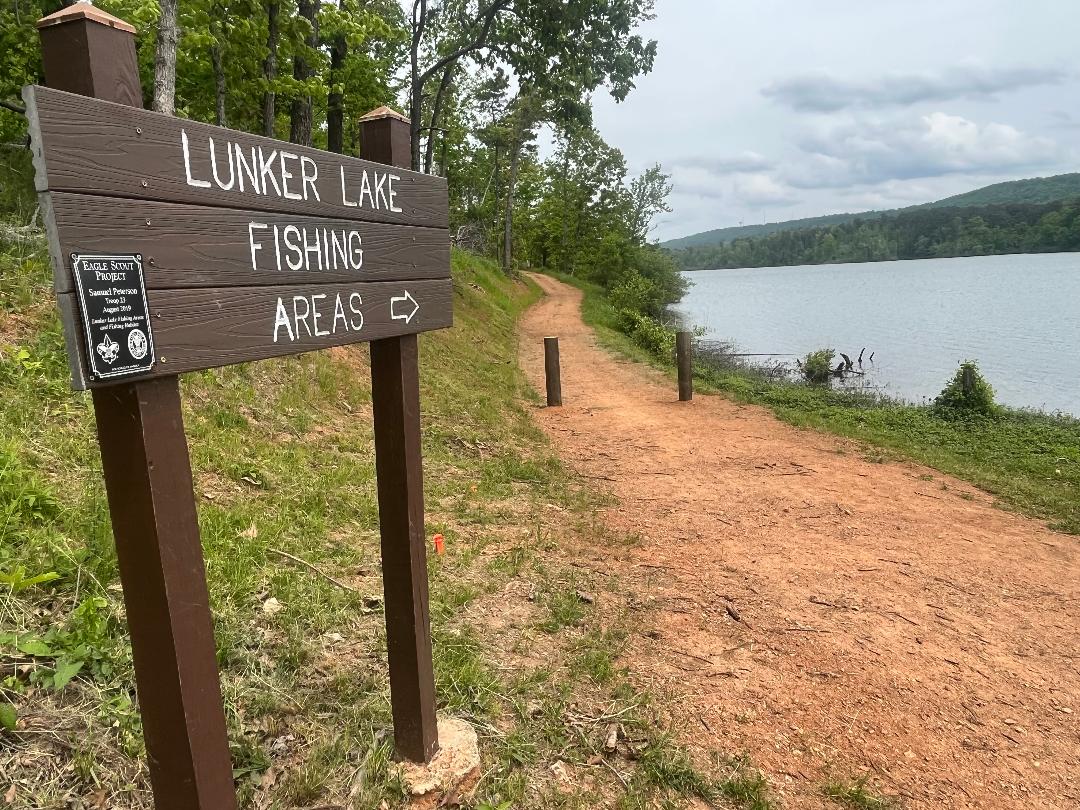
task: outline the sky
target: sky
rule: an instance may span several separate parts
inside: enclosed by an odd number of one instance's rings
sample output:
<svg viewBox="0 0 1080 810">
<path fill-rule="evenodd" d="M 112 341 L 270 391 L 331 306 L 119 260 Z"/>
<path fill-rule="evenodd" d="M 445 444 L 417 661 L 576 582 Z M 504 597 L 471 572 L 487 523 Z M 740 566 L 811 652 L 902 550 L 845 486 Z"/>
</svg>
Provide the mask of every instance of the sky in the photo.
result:
<svg viewBox="0 0 1080 810">
<path fill-rule="evenodd" d="M 624 152 L 632 174 L 659 162 L 673 178 L 672 213 L 658 217 L 653 237 L 663 240 L 714 228 L 835 213 L 899 207 L 934 200 L 998 181 L 1080 171 L 1080 0 L 656 0 L 656 16 L 640 33 L 659 42 L 655 67 L 620 105 L 601 92 L 594 98 L 595 122 L 604 139 Z"/>
</svg>

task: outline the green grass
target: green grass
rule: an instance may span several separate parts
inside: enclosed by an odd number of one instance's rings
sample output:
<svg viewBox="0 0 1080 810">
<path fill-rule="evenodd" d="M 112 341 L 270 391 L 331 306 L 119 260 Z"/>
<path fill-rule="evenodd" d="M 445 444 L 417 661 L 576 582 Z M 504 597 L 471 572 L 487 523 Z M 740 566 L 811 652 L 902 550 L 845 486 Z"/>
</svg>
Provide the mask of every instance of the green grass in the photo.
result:
<svg viewBox="0 0 1080 810">
<path fill-rule="evenodd" d="M 720 392 L 738 401 L 768 406 L 782 420 L 797 426 L 838 434 L 864 443 L 876 449 L 869 451 L 875 461 L 909 458 L 965 480 L 996 496 L 1000 505 L 1046 521 L 1055 530 L 1080 535 L 1080 419 L 1021 410 L 1002 409 L 994 418 L 943 419 L 928 407 L 912 405 L 885 398 L 777 380 L 746 366 L 725 362 L 712 365 L 700 358 L 695 369 L 695 387 L 702 392 Z M 584 290 L 582 316 L 595 330 L 602 345 L 626 357 L 671 371 L 674 361 L 652 355 L 619 331 L 619 319 L 600 287 L 569 277 L 560 277 Z"/>
<path fill-rule="evenodd" d="M 278 780 L 294 807 L 310 804 L 337 789 L 332 780 L 359 756 L 369 771 L 387 772 L 389 714 L 381 611 L 367 609 L 365 596 L 381 597 L 369 386 L 364 346 L 187 375 L 182 382 L 185 413 L 231 738 L 243 801 L 250 802 L 272 761 L 288 754 L 297 764 Z M 42 773 L 40 800 L 43 805 L 98 783 L 115 786 L 126 756 L 141 757 L 141 723 L 129 699 L 133 676 L 89 397 L 69 391 L 62 338 L 50 297 L 51 280 L 42 246 L 0 245 L 0 436 L 0 584 L 0 632 L 5 660 L 21 662 L 26 674 L 5 670 L 3 697 L 16 711 L 20 729 L 53 730 L 75 714 L 88 747 L 102 750 L 64 777 Z M 546 448 L 523 405 L 524 384 L 514 360 L 514 318 L 538 295 L 535 287 L 506 281 L 493 265 L 454 255 L 456 330 L 422 337 L 424 441 L 429 525 L 446 535 L 450 553 L 432 563 L 432 604 L 439 706 L 466 715 L 488 716 L 496 708 L 495 679 L 472 629 L 453 626 L 456 615 L 483 591 L 460 580 L 473 555 L 495 539 L 508 502 L 527 515 L 552 502 L 568 507 L 586 498 Z M 350 583 L 357 591 L 343 590 L 275 553 L 291 553 Z M 369 793 L 371 806 L 401 798 L 392 779 Z M 456 448 L 478 442 L 492 449 L 489 456 L 463 455 Z M 525 473 L 537 484 L 523 499 L 514 479 Z M 281 606 L 275 614 L 262 609 L 271 597 Z M 318 718 L 330 716 L 336 721 L 331 730 Z M 145 781 L 134 792 L 145 801 Z M 273 740 L 291 737 L 274 752 Z M 121 729 L 123 751 L 113 743 Z"/>
<path fill-rule="evenodd" d="M 828 782 L 822 789 L 822 794 L 841 806 L 855 810 L 888 810 L 897 806 L 894 800 L 875 795 L 867 787 L 867 777 L 863 776 L 849 780 L 836 780 Z"/>
<path fill-rule="evenodd" d="M 586 607 L 573 587 L 558 587 L 545 595 L 544 601 L 547 615 L 539 625 L 542 630 L 548 633 L 555 633 L 566 627 L 573 627 L 580 624 L 586 613 Z"/>
<path fill-rule="evenodd" d="M 774 810 L 776 806 L 769 796 L 768 785 L 763 775 L 744 758 L 716 757 L 713 766 L 714 775 L 707 775 L 694 766 L 683 749 L 663 737 L 648 746 L 641 754 L 641 767 L 636 776 L 639 781 L 649 784 L 658 790 L 661 795 L 700 799 L 715 807 L 724 804 L 744 810 Z M 634 793 L 628 795 L 631 801 L 623 804 L 628 808 L 649 806 L 633 803 Z"/>
</svg>

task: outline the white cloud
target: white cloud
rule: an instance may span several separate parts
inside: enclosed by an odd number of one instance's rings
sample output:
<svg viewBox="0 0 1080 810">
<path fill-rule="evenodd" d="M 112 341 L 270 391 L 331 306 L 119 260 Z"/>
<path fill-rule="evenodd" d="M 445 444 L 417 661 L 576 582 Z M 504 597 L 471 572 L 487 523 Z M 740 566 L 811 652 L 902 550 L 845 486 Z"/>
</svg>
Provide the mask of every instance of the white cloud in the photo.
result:
<svg viewBox="0 0 1080 810">
<path fill-rule="evenodd" d="M 792 186 L 804 188 L 842 187 L 854 184 L 872 184 L 894 179 L 925 178 L 960 172 L 976 173 L 1003 172 L 1054 165 L 1063 159 L 1063 149 L 1049 137 L 1028 134 L 1011 125 L 995 122 L 980 124 L 963 117 L 939 111 L 909 119 L 855 121 L 822 129 L 803 139 L 800 146 L 807 155 L 805 160 L 796 161 L 782 173 Z"/>
<path fill-rule="evenodd" d="M 770 199 L 799 198 L 797 203 L 765 207 L 767 217 L 774 220 L 929 201 L 1002 180 L 1073 171 L 1080 162 L 1080 86 L 1074 35 L 1080 25 L 1080 3 L 1057 0 L 911 0 L 891 3 L 848 0 L 781 4 L 665 0 L 641 33 L 660 42 L 655 68 L 620 105 L 601 93 L 594 104 L 599 131 L 639 170 L 659 160 L 674 177 L 673 212 L 656 231 L 663 238 L 761 218 L 763 206 L 738 197 L 733 184 L 743 174 L 767 174 L 773 179 Z M 974 139 L 965 126 L 956 127 L 951 146 L 945 121 L 933 126 L 917 116 L 933 112 L 959 117 L 977 125 Z M 822 152 L 805 150 L 808 129 L 841 136 L 842 146 Z M 831 80 L 811 89 L 809 99 L 775 92 L 792 80 L 822 77 Z M 891 136 L 887 129 L 896 128 L 918 145 L 919 159 L 903 161 L 895 154 L 901 135 Z M 761 180 L 752 180 L 749 196 L 757 200 Z M 1011 127 L 1015 131 L 988 129 L 988 121 Z"/>
<path fill-rule="evenodd" d="M 816 72 L 771 83 L 762 90 L 763 95 L 800 112 L 828 113 L 850 108 L 872 108 L 961 99 L 995 99 L 1000 93 L 1049 84 L 1061 84 L 1069 75 L 1059 68 L 1022 66 L 1008 67 L 990 67 L 978 64 L 966 64 L 935 72 L 890 73 L 868 80 L 845 79 L 827 72 Z"/>
<path fill-rule="evenodd" d="M 716 175 L 721 175 L 748 172 L 757 172 L 771 169 L 776 165 L 773 161 L 754 151 L 745 151 L 740 154 L 720 157 L 702 156 L 694 156 L 678 159 L 673 162 L 673 166 L 695 169 L 701 169 Z"/>
<path fill-rule="evenodd" d="M 767 206 L 790 205 L 797 203 L 798 199 L 792 188 L 768 174 L 749 174 L 736 177 L 733 184 L 733 193 L 736 198 L 743 203 L 752 206 Z"/>
<path fill-rule="evenodd" d="M 702 168 L 675 165 L 672 171 L 672 181 L 675 194 L 695 196 L 710 199 L 719 199 L 725 196 L 726 183 L 711 172 Z"/>
</svg>

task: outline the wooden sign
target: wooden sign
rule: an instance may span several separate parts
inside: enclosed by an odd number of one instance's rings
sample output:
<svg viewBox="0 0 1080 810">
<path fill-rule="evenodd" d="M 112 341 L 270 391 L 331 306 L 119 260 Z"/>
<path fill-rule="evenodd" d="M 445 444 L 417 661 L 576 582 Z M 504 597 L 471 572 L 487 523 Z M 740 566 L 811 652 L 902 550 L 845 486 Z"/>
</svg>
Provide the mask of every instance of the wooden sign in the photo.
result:
<svg viewBox="0 0 1080 810">
<path fill-rule="evenodd" d="M 24 89 L 36 171 L 49 237 L 58 303 L 65 325 L 74 387 L 95 387 L 128 378 L 155 377 L 452 326 L 446 183 L 440 178 L 41 87 Z M 141 342 L 118 323 L 91 336 L 88 325 L 96 316 L 88 308 L 72 257 L 84 255 L 139 257 L 145 343 L 149 350 L 140 364 L 125 352 L 130 336 L 138 352 Z M 120 347 L 116 360 L 105 364 L 115 345 Z"/>
</svg>

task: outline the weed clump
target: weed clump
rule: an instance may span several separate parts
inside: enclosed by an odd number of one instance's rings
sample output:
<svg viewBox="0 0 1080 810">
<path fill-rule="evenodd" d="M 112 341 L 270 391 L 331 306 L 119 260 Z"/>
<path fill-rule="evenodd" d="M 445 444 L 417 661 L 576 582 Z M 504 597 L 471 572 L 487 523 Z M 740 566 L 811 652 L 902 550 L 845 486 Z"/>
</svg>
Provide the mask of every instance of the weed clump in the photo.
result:
<svg viewBox="0 0 1080 810">
<path fill-rule="evenodd" d="M 665 325 L 658 319 L 631 309 L 623 309 L 618 311 L 621 330 L 626 334 L 639 346 L 644 349 L 655 358 L 666 361 L 672 359 L 675 348 L 675 330 Z"/>
<path fill-rule="evenodd" d="M 835 349 L 825 348 L 807 354 L 801 365 L 802 374 L 806 381 L 813 385 L 823 385 L 828 384 L 832 371 L 832 362 L 835 356 Z"/>
<path fill-rule="evenodd" d="M 991 417 L 997 416 L 1001 409 L 995 402 L 993 388 L 979 371 L 976 362 L 966 361 L 960 367 L 950 381 L 934 401 L 933 410 L 939 416 L 947 418 L 968 417 L 972 416 Z"/>
<path fill-rule="evenodd" d="M 866 776 L 862 776 L 849 781 L 843 780 L 829 782 L 822 789 L 823 795 L 839 805 L 856 810 L 889 810 L 897 805 L 889 798 L 877 796 L 866 788 L 868 780 Z"/>
</svg>

